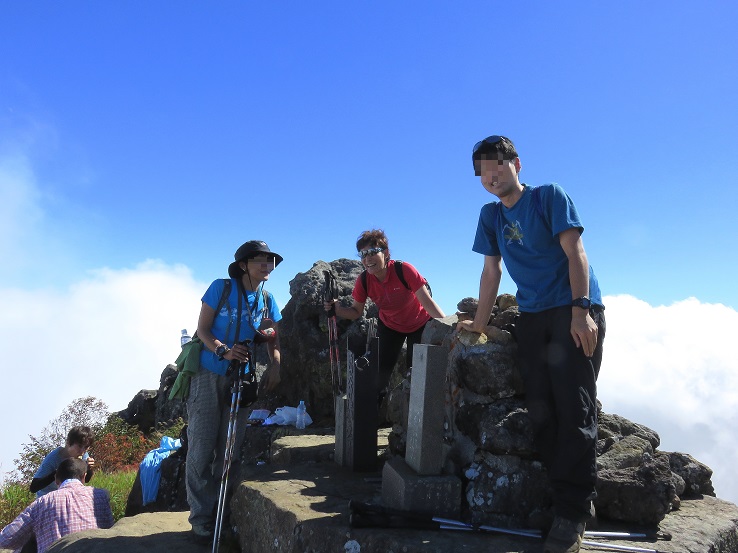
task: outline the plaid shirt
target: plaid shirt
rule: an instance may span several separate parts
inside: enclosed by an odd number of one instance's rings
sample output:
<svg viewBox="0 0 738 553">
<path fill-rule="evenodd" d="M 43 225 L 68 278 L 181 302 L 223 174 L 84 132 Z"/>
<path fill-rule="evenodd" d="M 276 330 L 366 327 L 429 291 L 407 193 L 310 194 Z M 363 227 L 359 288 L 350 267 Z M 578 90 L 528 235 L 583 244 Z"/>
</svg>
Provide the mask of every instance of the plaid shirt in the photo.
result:
<svg viewBox="0 0 738 553">
<path fill-rule="evenodd" d="M 12 522 L 0 532 L 0 548 L 20 549 L 30 538 L 35 532 L 38 546 L 38 553 L 44 553 L 54 541 L 69 534 L 89 529 L 110 528 L 114 523 L 107 490 L 86 486 L 76 479 L 70 479 L 63 482 L 58 490 L 49 493 L 37 499 L 29 506 Z"/>
</svg>

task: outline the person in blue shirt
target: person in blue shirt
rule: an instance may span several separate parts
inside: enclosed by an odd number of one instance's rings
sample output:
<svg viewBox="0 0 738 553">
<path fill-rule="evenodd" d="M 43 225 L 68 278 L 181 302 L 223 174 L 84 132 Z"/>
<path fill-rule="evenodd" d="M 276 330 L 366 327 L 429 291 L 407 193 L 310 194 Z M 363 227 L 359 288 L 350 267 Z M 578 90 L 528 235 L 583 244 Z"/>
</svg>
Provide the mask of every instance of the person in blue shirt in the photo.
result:
<svg viewBox="0 0 738 553">
<path fill-rule="evenodd" d="M 249 349 L 241 343 L 247 340 L 266 343 L 271 363 L 262 377 L 262 383 L 266 391 L 273 391 L 280 381 L 280 350 L 277 329 L 281 314 L 272 294 L 262 288 L 273 270 L 284 258 L 271 251 L 265 242 L 253 240 L 243 244 L 235 253 L 235 261 L 229 265 L 230 292 L 221 305 L 221 299 L 228 279 L 218 279 L 213 282 L 203 296 L 197 331 L 202 344 L 199 370 L 191 379 L 187 402 L 188 422 L 188 448 L 186 468 L 187 497 L 190 508 L 189 519 L 195 539 L 205 542 L 213 539 L 215 512 L 219 495 L 220 478 L 224 459 L 231 402 L 231 390 L 232 377 L 227 374 L 231 362 L 243 363 L 249 360 Z M 245 436 L 247 414 L 245 409 L 240 409 L 238 416 L 229 483 L 237 482 L 241 445 Z"/>
<path fill-rule="evenodd" d="M 554 520 L 544 545 L 545 553 L 575 553 L 579 550 L 586 523 L 592 516 L 592 501 L 595 497 L 597 424 L 596 381 L 602 358 L 602 345 L 605 333 L 604 308 L 598 282 L 589 264 L 581 236 L 584 228 L 573 202 L 560 186 L 548 185 L 532 188 L 520 182 L 521 161 L 511 140 L 503 136 L 490 136 L 474 145 L 472 158 L 475 171 L 485 189 L 499 199 L 482 207 L 472 250 L 485 256 L 475 320 L 458 323 L 462 329 L 481 333 L 485 331 L 497 297 L 502 271 L 502 261 L 516 285 L 519 315 L 514 326 L 521 371 L 524 379 L 526 404 L 533 427 L 538 451 L 547 468 L 553 495 Z"/>
<path fill-rule="evenodd" d="M 94 434 L 89 426 L 75 426 L 69 430 L 64 446 L 56 448 L 46 455 L 33 477 L 30 487 L 30 491 L 36 494 L 37 498 L 57 489 L 58 485 L 55 480 L 55 473 L 61 462 L 68 458 L 82 458 L 88 465 L 85 482 L 89 482 L 93 475 L 95 461 L 87 452 L 94 442 Z"/>
</svg>

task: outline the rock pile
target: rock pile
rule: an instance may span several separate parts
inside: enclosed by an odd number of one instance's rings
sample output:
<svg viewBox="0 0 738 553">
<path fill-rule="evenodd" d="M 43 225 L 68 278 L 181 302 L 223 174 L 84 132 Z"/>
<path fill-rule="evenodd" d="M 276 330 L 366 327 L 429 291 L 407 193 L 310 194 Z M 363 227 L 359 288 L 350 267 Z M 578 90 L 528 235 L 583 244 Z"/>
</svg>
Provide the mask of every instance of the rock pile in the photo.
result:
<svg viewBox="0 0 738 553">
<path fill-rule="evenodd" d="M 441 321 L 432 321 L 427 328 L 422 342 L 448 346 L 446 419 L 445 438 L 448 456 L 445 471 L 463 478 L 465 492 L 463 509 L 469 522 L 528 527 L 544 527 L 548 521 L 551 498 L 544 467 L 539 460 L 524 402 L 523 382 L 517 365 L 514 329 L 517 307 L 513 296 L 502 295 L 498 299 L 485 333 L 480 335 L 454 330 L 458 319 L 473 318 L 477 302 L 469 297 L 461 301 L 457 315 Z M 657 525 L 669 511 L 679 508 L 681 498 L 714 494 L 710 478 L 713 471 L 686 454 L 662 452 L 657 449 L 660 443 L 657 432 L 622 417 L 605 413 L 598 405 L 598 497 L 594 504 L 598 517 L 649 526 Z M 394 427 L 390 442 L 395 454 L 403 454 L 407 407 L 402 404 L 407 396 L 408 383 L 403 383 L 393 395 L 393 402 L 401 404 L 392 408 Z"/>
<path fill-rule="evenodd" d="M 465 297 L 459 304 L 459 314 L 429 323 L 422 341 L 449 348 L 445 432 L 446 462 L 443 471 L 460 477 L 464 483 L 463 513 L 469 522 L 531 527 L 544 525 L 550 499 L 545 470 L 537 456 L 524 403 L 523 383 L 517 366 L 514 326 L 517 310 L 514 296 L 500 295 L 486 331 L 482 336 L 454 330 L 457 320 L 473 316 L 477 300 Z M 678 509 L 682 498 L 714 494 L 710 480 L 711 470 L 688 455 L 658 451 L 660 442 L 657 432 L 600 409 L 598 452 L 599 485 L 595 506 L 599 517 L 646 525 L 656 525 L 671 510 Z M 342 259 L 328 263 L 319 260 L 308 272 L 298 274 L 290 283 L 291 298 L 284 308 L 280 331 L 282 350 L 282 381 L 276 395 L 261 398 L 254 407 L 273 408 L 283 405 L 295 405 L 300 398 L 306 400 L 310 414 L 319 423 L 332 424 L 333 410 L 326 318 L 321 299 L 325 271 L 332 271 L 337 278 L 342 302 L 348 305 L 354 284 L 362 268 L 358 261 Z M 165 400 L 175 375 L 169 365 L 162 374 L 160 390 L 150 393 L 142 391 L 136 405 L 125 412 L 131 420 L 150 424 L 186 415 L 182 405 Z M 392 453 L 403 455 L 410 383 L 400 379 L 390 398 L 387 415 L 394 425 L 389 439 Z M 368 319 L 376 315 L 376 307 L 369 302 L 365 317 L 354 321 L 339 320 L 339 343 L 343 360 L 348 348 L 359 356 L 364 352 Z M 166 495 L 160 506 L 167 509 L 182 508 L 182 455 L 167 459 L 162 466 L 163 473 L 174 475 L 171 483 L 162 482 L 160 493 Z M 244 446 L 243 458 L 255 463 L 268 460 L 274 430 L 252 429 Z"/>
</svg>

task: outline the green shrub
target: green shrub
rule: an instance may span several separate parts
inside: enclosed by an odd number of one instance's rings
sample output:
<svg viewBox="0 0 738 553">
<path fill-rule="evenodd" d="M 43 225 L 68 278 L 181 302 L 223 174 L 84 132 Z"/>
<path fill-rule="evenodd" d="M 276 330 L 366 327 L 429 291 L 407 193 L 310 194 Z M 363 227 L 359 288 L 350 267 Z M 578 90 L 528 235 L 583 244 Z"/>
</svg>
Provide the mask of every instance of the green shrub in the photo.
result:
<svg viewBox="0 0 738 553">
<path fill-rule="evenodd" d="M 3 528 L 18 516 L 35 498 L 35 494 L 31 493 L 28 486 L 16 483 L 9 483 L 0 490 L 0 528 Z"/>
<path fill-rule="evenodd" d="M 107 474 L 105 473 L 96 473 L 93 477 L 89 484 L 99 488 L 103 488 L 109 491 L 112 511 L 116 521 L 124 516 L 128 497 L 135 481 L 137 470 L 130 470 L 128 471 L 121 471 Z"/>
</svg>

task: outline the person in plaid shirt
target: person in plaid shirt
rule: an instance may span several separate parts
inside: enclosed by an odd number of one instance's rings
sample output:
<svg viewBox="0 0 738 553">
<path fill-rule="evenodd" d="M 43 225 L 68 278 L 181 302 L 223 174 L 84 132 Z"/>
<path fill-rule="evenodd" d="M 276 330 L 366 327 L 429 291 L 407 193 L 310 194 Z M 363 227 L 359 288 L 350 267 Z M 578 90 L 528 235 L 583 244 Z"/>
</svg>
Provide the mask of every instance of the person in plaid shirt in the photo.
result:
<svg viewBox="0 0 738 553">
<path fill-rule="evenodd" d="M 19 549 L 35 535 L 39 553 L 43 553 L 58 539 L 69 534 L 85 530 L 112 527 L 114 521 L 107 490 L 85 486 L 83 482 L 88 467 L 86 462 L 77 458 L 70 458 L 63 461 L 56 471 L 56 481 L 60 488 L 37 499 L 30 505 L 12 522 L 0 532 L 0 548 Z"/>
</svg>

